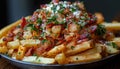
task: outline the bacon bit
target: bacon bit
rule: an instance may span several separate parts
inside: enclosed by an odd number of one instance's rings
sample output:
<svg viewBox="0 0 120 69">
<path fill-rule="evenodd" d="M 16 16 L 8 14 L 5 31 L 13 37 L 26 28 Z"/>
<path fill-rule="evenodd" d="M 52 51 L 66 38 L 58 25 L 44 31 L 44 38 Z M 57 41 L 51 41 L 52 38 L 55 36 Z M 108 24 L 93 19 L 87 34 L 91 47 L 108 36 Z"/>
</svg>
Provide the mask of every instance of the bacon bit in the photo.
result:
<svg viewBox="0 0 120 69">
<path fill-rule="evenodd" d="M 6 36 L 11 37 L 13 37 L 15 35 L 11 32 Z"/>
<path fill-rule="evenodd" d="M 22 17 L 21 28 L 23 29 L 27 23 L 26 24 L 26 20 L 25 17 Z"/>
<path fill-rule="evenodd" d="M 34 12 L 33 16 L 29 19 L 34 22 L 35 21 L 37 20 L 39 13 L 38 12 Z"/>
<path fill-rule="evenodd" d="M 90 26 L 89 28 L 91 33 L 94 33 L 96 31 L 97 27 L 95 24 L 94 26 Z"/>
<path fill-rule="evenodd" d="M 32 52 L 33 48 L 31 48 L 26 52 L 25 56 L 31 56 L 32 54 Z"/>
<path fill-rule="evenodd" d="M 94 18 L 96 17 L 90 13 L 88 13 L 88 15 L 90 19 L 88 22 L 88 24 L 92 24 L 97 22 L 96 21 Z"/>
<path fill-rule="evenodd" d="M 67 8 L 64 10 L 64 14 L 66 14 L 70 12 L 69 8 Z"/>
<path fill-rule="evenodd" d="M 44 46 L 42 46 L 36 49 L 36 54 L 40 56 L 41 54 L 45 52 L 45 50 Z"/>
<path fill-rule="evenodd" d="M 53 28 L 51 27 L 55 25 L 52 23 L 48 24 L 46 26 L 47 30 L 49 28 Z"/>
<path fill-rule="evenodd" d="M 85 10 L 84 5 L 83 3 L 77 2 L 78 7 L 82 10 Z"/>
<path fill-rule="evenodd" d="M 48 37 L 45 38 L 48 40 L 44 42 L 40 47 L 35 50 L 36 54 L 40 56 L 41 55 L 45 52 L 51 50 L 49 49 L 53 48 L 54 44 L 54 40 L 52 38 Z"/>
<path fill-rule="evenodd" d="M 79 39 L 82 40 L 82 39 L 86 39 L 87 38 L 89 34 L 88 33 L 84 33 L 82 34 L 81 34 Z"/>
<path fill-rule="evenodd" d="M 32 31 L 32 36 L 38 36 L 38 32 L 34 31 Z"/>
<path fill-rule="evenodd" d="M 62 44 L 66 41 L 64 40 L 60 40 L 55 44 L 58 45 Z"/>
<path fill-rule="evenodd" d="M 88 40 L 87 38 L 85 39 L 83 39 L 76 42 L 79 43 L 79 44 Z"/>
<path fill-rule="evenodd" d="M 52 0 L 53 3 L 59 3 L 59 0 Z"/>
<path fill-rule="evenodd" d="M 44 4 L 40 5 L 40 8 L 44 8 L 48 7 Z"/>
<path fill-rule="evenodd" d="M 94 16 L 90 13 L 88 13 L 88 16 L 91 18 Z"/>
<path fill-rule="evenodd" d="M 7 37 L 3 38 L 3 40 L 4 41 L 8 42 L 13 40 L 13 38 L 11 37 Z"/>
<path fill-rule="evenodd" d="M 46 37 L 48 41 L 49 39 L 51 43 L 52 48 L 55 44 L 54 41 L 54 39 L 50 37 Z"/>
</svg>

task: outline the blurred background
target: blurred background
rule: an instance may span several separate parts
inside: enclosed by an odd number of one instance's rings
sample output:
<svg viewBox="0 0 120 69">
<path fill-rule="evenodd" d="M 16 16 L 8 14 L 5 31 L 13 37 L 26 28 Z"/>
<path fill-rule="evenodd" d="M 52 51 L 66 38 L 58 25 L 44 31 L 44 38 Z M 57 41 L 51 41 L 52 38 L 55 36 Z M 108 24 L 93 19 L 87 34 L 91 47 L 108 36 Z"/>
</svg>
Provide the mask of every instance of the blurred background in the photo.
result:
<svg viewBox="0 0 120 69">
<path fill-rule="evenodd" d="M 1 0 L 0 3 L 0 28 L 1 28 L 13 22 L 14 22 L 19 19 L 23 16 L 25 16 L 32 15 L 32 14 L 36 9 L 40 7 L 40 4 L 48 3 L 52 0 Z M 116 19 L 116 17 L 119 17 L 120 11 L 120 0 L 81 0 L 79 1 L 83 1 L 85 5 L 85 8 L 86 6 L 88 12 L 94 13 L 97 12 L 101 12 L 105 18 L 105 21 L 110 22 L 111 22 L 111 21 Z M 76 1 L 74 0 L 67 0 L 70 1 Z"/>
</svg>

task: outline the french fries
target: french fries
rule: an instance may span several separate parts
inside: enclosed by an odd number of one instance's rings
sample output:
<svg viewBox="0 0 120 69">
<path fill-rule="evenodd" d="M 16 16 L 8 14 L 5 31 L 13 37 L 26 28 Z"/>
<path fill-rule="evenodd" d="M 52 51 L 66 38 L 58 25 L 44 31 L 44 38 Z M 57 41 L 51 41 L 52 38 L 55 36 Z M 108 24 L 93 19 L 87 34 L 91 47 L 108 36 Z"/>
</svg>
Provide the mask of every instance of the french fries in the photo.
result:
<svg viewBox="0 0 120 69">
<path fill-rule="evenodd" d="M 104 25 L 107 30 L 120 30 L 120 23 L 102 23 L 102 25 Z"/>
<path fill-rule="evenodd" d="M 64 51 L 66 48 L 64 44 L 58 46 L 56 46 L 52 49 L 49 51 L 48 51 L 47 55 L 50 57 L 54 57 L 58 54 Z"/>
<path fill-rule="evenodd" d="M 89 62 L 99 60 L 103 58 L 103 57 L 107 55 L 116 54 L 120 52 L 119 48 L 116 47 L 120 47 L 120 37 L 116 37 L 116 31 L 120 31 L 120 24 L 118 23 L 103 23 L 104 19 L 104 18 L 100 13 L 96 13 L 98 19 L 96 23 L 96 17 L 95 19 L 94 15 L 88 13 L 83 10 L 78 11 L 80 10 L 78 9 L 83 9 L 75 6 L 80 6 L 80 3 L 77 2 L 72 5 L 73 4 L 62 2 L 69 6 L 73 6 L 73 8 L 71 7 L 68 8 L 67 5 L 65 8 L 61 9 L 62 7 L 55 5 L 56 6 L 58 10 L 54 11 L 48 7 L 50 5 L 46 5 L 46 8 L 43 9 L 45 10 L 39 10 L 35 11 L 32 17 L 26 17 L 26 20 L 24 17 L 16 22 L 4 28 L 0 31 L 0 53 L 9 55 L 11 58 L 23 61 L 36 63 L 43 64 L 61 64 L 78 63 Z M 110 44 L 109 45 L 110 42 L 115 42 Z M 49 4 L 53 4 L 55 3 L 51 3 Z M 46 14 L 46 10 L 48 10 L 47 12 Z M 61 10 L 58 9 L 60 8 Z M 55 14 L 52 13 L 54 12 Z"/>
<path fill-rule="evenodd" d="M 63 53 L 59 53 L 61 54 L 57 54 L 55 57 L 55 59 L 58 63 L 59 64 L 66 64 L 66 59 L 67 59 L 65 54 Z"/>
<path fill-rule="evenodd" d="M 34 39 L 31 39 L 27 40 L 21 40 L 20 43 L 25 47 L 29 47 L 38 46 L 36 45 L 40 44 L 40 40 Z"/>
<path fill-rule="evenodd" d="M 26 47 L 20 46 L 19 45 L 18 51 L 16 57 L 16 59 L 21 60 L 23 59 L 26 51 Z"/>
<path fill-rule="evenodd" d="M 120 48 L 120 37 L 117 37 L 113 39 L 112 42 L 116 43 L 118 47 L 119 46 Z"/>
<path fill-rule="evenodd" d="M 102 58 L 100 54 L 101 53 L 95 53 L 93 54 L 86 54 L 88 55 L 84 54 L 79 55 L 81 54 L 77 55 L 75 55 L 73 56 L 67 57 L 67 62 L 70 63 L 78 63 L 85 62 L 89 62 L 95 60 L 93 61 L 98 60 Z"/>
<path fill-rule="evenodd" d="M 21 60 L 23 61 L 35 63 L 46 64 L 54 64 L 55 63 L 55 59 L 53 58 L 47 58 L 43 57 L 31 56 L 27 56 L 29 57 L 25 57 Z"/>
<path fill-rule="evenodd" d="M 55 63 L 55 59 L 53 58 L 48 58 L 42 57 L 38 57 L 36 61 L 35 60 L 36 63 L 45 64 L 54 64 Z"/>
<path fill-rule="evenodd" d="M 20 44 L 19 40 L 15 40 L 15 41 L 8 42 L 7 45 L 9 48 L 14 49 L 19 49 L 17 48 L 21 45 Z"/>
<path fill-rule="evenodd" d="M 4 53 L 3 54 L 7 53 L 8 49 L 6 46 L 0 46 L 0 53 Z"/>
<path fill-rule="evenodd" d="M 65 53 L 65 54 L 71 56 L 69 55 L 74 55 L 78 53 L 82 52 L 91 48 L 92 48 L 93 44 L 92 41 L 88 41 L 84 42 L 75 46 L 72 48 L 72 45 L 71 48 L 67 49 Z"/>
</svg>

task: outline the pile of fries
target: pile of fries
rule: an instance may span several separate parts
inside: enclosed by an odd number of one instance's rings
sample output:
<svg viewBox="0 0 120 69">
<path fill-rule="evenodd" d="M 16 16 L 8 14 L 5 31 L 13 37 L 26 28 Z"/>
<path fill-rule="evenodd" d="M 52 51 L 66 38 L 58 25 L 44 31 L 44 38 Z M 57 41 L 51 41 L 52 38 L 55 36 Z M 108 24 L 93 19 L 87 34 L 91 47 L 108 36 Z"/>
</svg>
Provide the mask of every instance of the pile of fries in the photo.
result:
<svg viewBox="0 0 120 69">
<path fill-rule="evenodd" d="M 4 28 L 0 31 L 0 53 L 8 56 L 14 59 L 29 62 L 43 64 L 66 64 L 77 63 L 90 62 L 94 61 L 99 60 L 108 56 L 111 55 L 119 53 L 120 41 L 120 34 L 119 36 L 120 24 L 118 23 L 104 23 L 104 19 L 102 15 L 99 13 L 97 13 L 94 15 L 87 13 L 82 2 L 75 2 L 73 3 L 66 1 L 53 0 L 50 4 L 41 5 L 41 8 L 36 10 L 33 14 L 32 16 L 29 16 L 25 18 L 24 17 L 16 22 Z"/>
</svg>

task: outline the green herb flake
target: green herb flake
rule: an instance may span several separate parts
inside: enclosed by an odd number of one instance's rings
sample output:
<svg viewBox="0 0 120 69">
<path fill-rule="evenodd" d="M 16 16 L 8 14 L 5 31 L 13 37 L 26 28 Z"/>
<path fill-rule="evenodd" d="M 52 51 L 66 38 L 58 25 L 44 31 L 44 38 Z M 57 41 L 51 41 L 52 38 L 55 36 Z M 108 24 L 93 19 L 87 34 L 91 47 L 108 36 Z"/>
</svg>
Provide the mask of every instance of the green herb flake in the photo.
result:
<svg viewBox="0 0 120 69">
<path fill-rule="evenodd" d="M 78 60 L 78 57 L 76 57 L 76 60 Z"/>
<path fill-rule="evenodd" d="M 34 53 L 33 56 L 37 56 L 38 55 Z"/>
<path fill-rule="evenodd" d="M 38 30 L 35 26 L 34 24 L 30 24 L 26 27 L 31 27 L 31 30 L 38 31 Z"/>
<path fill-rule="evenodd" d="M 45 32 L 42 32 L 40 36 L 43 37 L 45 36 Z"/>
<path fill-rule="evenodd" d="M 42 41 L 42 45 L 43 44 L 48 41 L 45 39 L 43 39 Z"/>
<path fill-rule="evenodd" d="M 114 42 L 107 42 L 106 45 L 111 46 L 114 48 L 118 49 L 117 43 L 116 45 Z"/>
<path fill-rule="evenodd" d="M 19 25 L 17 26 L 16 27 L 16 28 L 20 28 L 20 25 Z"/>
<path fill-rule="evenodd" d="M 74 12 L 76 11 L 76 8 L 71 8 L 71 11 Z"/>
<path fill-rule="evenodd" d="M 57 5 L 55 5 L 50 9 L 54 11 L 52 12 L 56 12 Z"/>
<path fill-rule="evenodd" d="M 73 46 L 71 46 L 72 51 L 75 47 Z"/>
<path fill-rule="evenodd" d="M 42 23 L 42 19 L 40 18 L 38 18 L 37 21 L 38 24 L 41 24 Z"/>
<path fill-rule="evenodd" d="M 42 61 L 40 60 L 39 58 L 38 62 Z"/>
<path fill-rule="evenodd" d="M 57 12 L 62 14 L 64 11 L 64 9 L 60 9 L 62 10 L 57 10 L 59 11 Z"/>
<path fill-rule="evenodd" d="M 38 39 L 38 36 L 33 36 L 33 39 Z"/>
<path fill-rule="evenodd" d="M 100 24 L 97 25 L 97 29 L 95 33 L 95 34 L 101 36 L 105 34 L 106 32 L 105 26 Z"/>
<path fill-rule="evenodd" d="M 58 16 L 53 16 L 49 18 L 48 19 L 47 23 L 54 22 L 52 21 L 56 21 L 57 17 Z"/>
<path fill-rule="evenodd" d="M 18 55 L 22 54 L 20 53 L 22 52 L 18 52 Z"/>
</svg>

